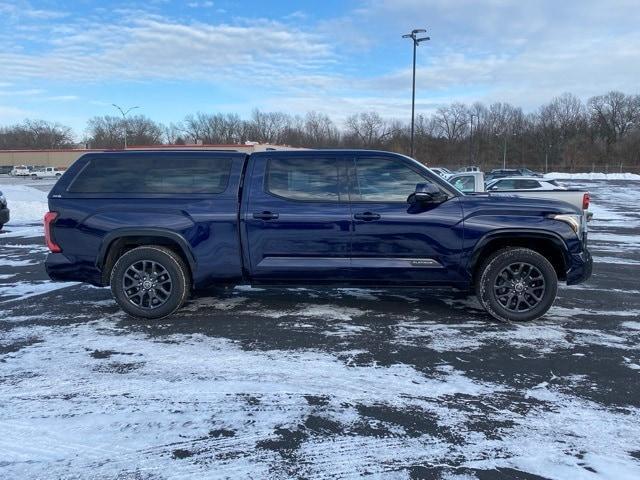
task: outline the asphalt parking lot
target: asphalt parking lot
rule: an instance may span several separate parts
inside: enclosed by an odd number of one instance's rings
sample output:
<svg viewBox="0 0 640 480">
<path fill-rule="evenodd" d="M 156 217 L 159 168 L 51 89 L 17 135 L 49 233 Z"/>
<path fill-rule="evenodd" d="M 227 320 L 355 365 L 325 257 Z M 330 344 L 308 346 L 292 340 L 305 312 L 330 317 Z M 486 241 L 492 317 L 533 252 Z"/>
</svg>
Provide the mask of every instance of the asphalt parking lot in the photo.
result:
<svg viewBox="0 0 640 480">
<path fill-rule="evenodd" d="M 346 478 L 368 475 L 372 478 L 523 479 L 640 479 L 640 181 L 575 181 L 573 185 L 591 190 L 595 216 L 588 240 L 595 258 L 593 278 L 584 285 L 560 288 L 557 301 L 545 318 L 528 324 L 500 324 L 485 315 L 473 297 L 445 290 L 286 289 L 282 290 L 239 288 L 201 292 L 176 315 L 158 322 L 135 321 L 120 312 L 107 289 L 49 283 L 42 265 L 46 254 L 39 224 L 7 225 L 0 235 L 0 478 Z"/>
</svg>

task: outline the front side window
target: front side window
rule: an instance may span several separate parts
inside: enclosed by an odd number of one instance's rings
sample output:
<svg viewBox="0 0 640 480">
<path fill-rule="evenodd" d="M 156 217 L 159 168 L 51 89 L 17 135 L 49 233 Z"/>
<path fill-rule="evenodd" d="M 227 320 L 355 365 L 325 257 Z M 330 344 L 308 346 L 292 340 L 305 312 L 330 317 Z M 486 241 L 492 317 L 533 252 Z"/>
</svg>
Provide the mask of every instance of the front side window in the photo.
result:
<svg viewBox="0 0 640 480">
<path fill-rule="evenodd" d="M 355 179 L 351 180 L 352 190 L 352 200 L 357 201 L 384 202 L 406 202 L 409 195 L 414 194 L 417 184 L 430 181 L 397 159 L 383 158 L 357 158 L 355 162 L 356 168 Z"/>
<path fill-rule="evenodd" d="M 303 201 L 314 201 L 339 202 L 338 160 L 329 158 L 323 159 L 308 157 L 298 158 L 275 158 L 269 160 L 267 167 L 266 190 L 277 196 L 289 199 Z"/>
<path fill-rule="evenodd" d="M 74 193 L 161 194 L 216 194 L 224 192 L 227 186 L 232 162 L 232 158 L 216 157 L 154 157 L 146 156 L 142 157 L 127 156 L 91 159 L 70 185 L 68 191 Z"/>
<path fill-rule="evenodd" d="M 453 184 L 457 189 L 465 193 L 475 192 L 475 177 L 470 175 L 465 176 L 461 176 L 454 179 Z"/>
</svg>

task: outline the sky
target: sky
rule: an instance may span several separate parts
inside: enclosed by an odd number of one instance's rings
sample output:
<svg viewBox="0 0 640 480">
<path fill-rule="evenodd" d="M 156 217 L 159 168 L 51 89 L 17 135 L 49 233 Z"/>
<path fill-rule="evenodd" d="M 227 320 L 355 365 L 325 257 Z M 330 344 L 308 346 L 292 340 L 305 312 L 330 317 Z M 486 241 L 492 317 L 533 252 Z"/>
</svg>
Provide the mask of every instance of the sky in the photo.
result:
<svg viewBox="0 0 640 480">
<path fill-rule="evenodd" d="M 508 101 L 529 111 L 567 91 L 585 99 L 614 89 L 629 93 L 640 93 L 640 6 L 637 0 L 541 0 L 533 1 L 483 0 L 339 0 L 305 1 L 164 0 L 42 1 L 0 1 L 0 126 L 32 118 L 61 122 L 81 133 L 90 116 L 117 114 L 112 104 L 141 107 L 135 111 L 165 123 L 180 121 L 190 112 L 235 112 L 247 118 L 254 108 L 298 114 L 313 110 L 328 114 L 339 123 L 352 113 L 374 110 L 387 118 L 409 120 L 411 92 L 411 42 L 401 36 L 414 28 L 425 28 L 431 40 L 418 46 L 416 112 L 429 113 L 448 102 Z"/>
</svg>

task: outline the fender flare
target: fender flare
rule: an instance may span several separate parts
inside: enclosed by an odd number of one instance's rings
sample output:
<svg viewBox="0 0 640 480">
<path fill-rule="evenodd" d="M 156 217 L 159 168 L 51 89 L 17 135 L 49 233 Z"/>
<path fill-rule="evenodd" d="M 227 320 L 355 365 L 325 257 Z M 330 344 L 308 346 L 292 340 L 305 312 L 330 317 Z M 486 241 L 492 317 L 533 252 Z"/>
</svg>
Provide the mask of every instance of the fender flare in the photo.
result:
<svg viewBox="0 0 640 480">
<path fill-rule="evenodd" d="M 189 243 L 182 235 L 168 229 L 152 227 L 136 227 L 132 228 L 120 228 L 109 232 L 103 237 L 97 257 L 96 266 L 102 270 L 109 250 L 114 241 L 125 237 L 146 236 L 167 239 L 176 243 L 180 248 L 190 267 L 192 274 L 195 270 L 196 265 L 196 261 Z"/>
<path fill-rule="evenodd" d="M 479 260 L 480 255 L 487 244 L 496 239 L 534 239 L 551 241 L 555 247 L 561 250 L 565 271 L 570 264 L 570 253 L 565 241 L 560 235 L 553 231 L 545 230 L 522 228 L 507 228 L 488 232 L 484 235 L 476 242 L 470 255 L 467 264 L 468 271 L 472 273 L 473 269 Z"/>
</svg>

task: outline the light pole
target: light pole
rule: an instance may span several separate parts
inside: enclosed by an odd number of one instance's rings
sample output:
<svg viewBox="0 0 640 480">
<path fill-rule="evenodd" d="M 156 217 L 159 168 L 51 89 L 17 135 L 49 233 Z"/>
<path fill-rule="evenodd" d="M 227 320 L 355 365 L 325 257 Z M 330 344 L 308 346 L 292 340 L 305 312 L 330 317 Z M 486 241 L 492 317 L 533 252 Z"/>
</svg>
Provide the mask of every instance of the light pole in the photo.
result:
<svg viewBox="0 0 640 480">
<path fill-rule="evenodd" d="M 507 149 L 507 139 L 508 133 L 505 129 L 503 144 L 503 169 L 506 169 Z M 517 134 L 512 132 L 512 136 L 516 136 Z M 496 134 L 497 137 L 500 134 Z"/>
<path fill-rule="evenodd" d="M 553 148 L 552 147 L 552 145 L 550 143 L 545 150 L 545 173 L 548 173 L 548 163 L 549 149 Z"/>
<path fill-rule="evenodd" d="M 430 37 L 426 37 L 418 38 L 417 35 L 427 31 L 424 29 L 414 29 L 408 34 L 403 35 L 402 38 L 411 38 L 413 43 L 413 63 L 412 86 L 412 100 L 411 123 L 410 152 L 410 156 L 413 157 L 414 155 L 414 125 L 415 103 L 415 85 L 416 63 L 416 49 L 419 44 L 424 41 L 430 40 Z"/>
<path fill-rule="evenodd" d="M 473 146 L 473 118 L 478 116 L 475 114 L 471 113 L 470 116 L 470 126 L 469 145 L 469 149 L 470 165 L 474 165 Z"/>
<path fill-rule="evenodd" d="M 136 109 L 140 108 L 139 106 L 135 106 L 128 109 L 126 111 L 116 104 L 111 105 L 118 109 L 121 114 L 123 118 L 124 126 L 124 148 L 126 151 L 127 147 L 127 120 L 126 115 L 133 110 Z"/>
<path fill-rule="evenodd" d="M 503 169 L 506 169 L 506 165 L 507 147 L 507 135 L 505 132 L 504 139 L 503 158 Z"/>
</svg>

